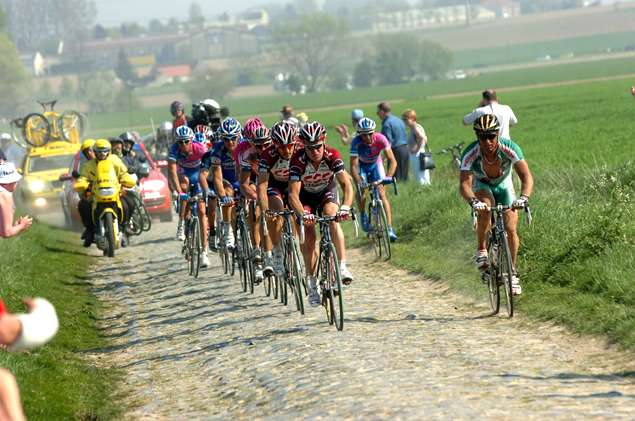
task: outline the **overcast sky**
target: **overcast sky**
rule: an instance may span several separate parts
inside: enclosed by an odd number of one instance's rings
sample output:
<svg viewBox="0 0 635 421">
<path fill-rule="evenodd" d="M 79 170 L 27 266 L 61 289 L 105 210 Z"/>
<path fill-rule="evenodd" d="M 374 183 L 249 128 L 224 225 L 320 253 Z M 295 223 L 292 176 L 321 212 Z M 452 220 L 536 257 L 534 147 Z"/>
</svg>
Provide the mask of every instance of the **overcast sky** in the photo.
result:
<svg viewBox="0 0 635 421">
<path fill-rule="evenodd" d="M 96 22 L 104 26 L 110 26 L 119 25 L 124 22 L 137 22 L 144 25 L 153 19 L 158 19 L 165 23 L 173 16 L 183 20 L 188 17 L 188 10 L 193 0 L 95 0 L 98 10 Z M 207 20 L 216 20 L 216 17 L 225 12 L 232 14 L 237 14 L 249 8 L 264 4 L 279 3 L 284 4 L 290 0 L 197 0 Z M 601 0 L 605 4 L 612 4 L 617 0 Z M 418 4 L 419 0 L 408 0 L 413 4 Z M 322 6 L 323 0 L 318 0 L 318 4 Z"/>
<path fill-rule="evenodd" d="M 182 20 L 188 18 L 188 11 L 193 0 L 94 0 L 98 9 L 97 23 L 106 26 L 118 25 L 124 22 L 136 22 L 145 24 L 156 18 L 165 23 L 172 17 L 176 17 Z M 283 0 L 227 0 L 223 1 L 215 0 L 197 0 L 196 2 L 200 5 L 207 20 L 216 20 L 217 16 L 225 12 L 232 14 L 237 14 L 249 8 L 264 4 L 275 3 L 287 3 Z M 321 5 L 322 1 L 317 2 Z"/>
</svg>

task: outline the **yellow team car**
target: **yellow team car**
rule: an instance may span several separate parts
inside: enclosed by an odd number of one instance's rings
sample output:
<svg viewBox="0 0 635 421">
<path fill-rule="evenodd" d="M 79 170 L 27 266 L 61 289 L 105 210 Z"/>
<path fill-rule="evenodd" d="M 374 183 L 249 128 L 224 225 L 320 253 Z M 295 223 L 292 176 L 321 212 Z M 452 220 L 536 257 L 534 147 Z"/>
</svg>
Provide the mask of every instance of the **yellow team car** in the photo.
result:
<svg viewBox="0 0 635 421">
<path fill-rule="evenodd" d="M 58 180 L 60 175 L 67 172 L 71 161 L 80 148 L 81 143 L 71 143 L 64 141 L 50 142 L 44 146 L 30 149 L 24 160 L 20 173 L 24 176 L 19 182 L 13 197 L 31 213 L 45 213 L 59 208 L 59 197 L 62 193 L 63 181 Z"/>
</svg>

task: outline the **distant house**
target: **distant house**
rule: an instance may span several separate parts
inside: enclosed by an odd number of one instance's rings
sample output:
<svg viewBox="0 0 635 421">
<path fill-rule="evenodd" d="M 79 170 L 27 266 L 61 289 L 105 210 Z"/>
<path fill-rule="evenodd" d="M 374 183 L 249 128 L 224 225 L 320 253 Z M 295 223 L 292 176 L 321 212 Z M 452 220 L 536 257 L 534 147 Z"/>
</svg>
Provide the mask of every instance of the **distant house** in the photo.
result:
<svg viewBox="0 0 635 421">
<path fill-rule="evenodd" d="M 155 70 L 156 77 L 157 77 L 156 81 L 159 86 L 168 83 L 183 82 L 187 82 L 193 73 L 191 64 L 179 64 L 177 65 L 157 66 Z"/>
<path fill-rule="evenodd" d="M 520 3 L 510 0 L 485 0 L 480 3 L 480 7 L 493 11 L 496 15 L 497 18 L 504 18 L 517 17 L 521 15 L 521 7 Z"/>
</svg>

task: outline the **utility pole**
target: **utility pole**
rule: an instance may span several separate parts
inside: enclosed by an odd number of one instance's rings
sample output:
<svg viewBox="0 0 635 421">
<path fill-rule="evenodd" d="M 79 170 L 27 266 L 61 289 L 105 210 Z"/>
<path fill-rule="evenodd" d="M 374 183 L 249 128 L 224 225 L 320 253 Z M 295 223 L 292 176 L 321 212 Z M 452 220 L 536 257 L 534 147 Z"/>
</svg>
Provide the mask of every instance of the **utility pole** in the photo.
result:
<svg viewBox="0 0 635 421">
<path fill-rule="evenodd" d="M 466 27 L 468 27 L 469 28 L 471 23 L 470 20 L 470 7 L 469 0 L 465 0 L 466 12 Z"/>
</svg>

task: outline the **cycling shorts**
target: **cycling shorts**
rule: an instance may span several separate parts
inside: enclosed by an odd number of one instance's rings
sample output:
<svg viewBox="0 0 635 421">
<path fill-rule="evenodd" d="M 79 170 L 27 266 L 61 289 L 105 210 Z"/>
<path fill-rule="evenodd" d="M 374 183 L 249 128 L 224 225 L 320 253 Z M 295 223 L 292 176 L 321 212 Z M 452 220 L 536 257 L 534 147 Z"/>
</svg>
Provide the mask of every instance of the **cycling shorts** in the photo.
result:
<svg viewBox="0 0 635 421">
<path fill-rule="evenodd" d="M 493 195 L 496 205 L 510 206 L 516 199 L 516 198 L 511 175 L 497 185 L 491 185 L 482 181 L 478 178 L 474 178 L 472 187 L 472 191 L 475 193 L 480 190 L 487 190 Z"/>
<path fill-rule="evenodd" d="M 267 190 L 267 196 L 275 196 L 280 197 L 284 204 L 288 204 L 288 182 L 277 182 L 276 180 L 270 179 Z"/>
<path fill-rule="evenodd" d="M 183 174 L 188 178 L 189 182 L 189 183 L 194 185 L 193 195 L 196 195 L 202 193 L 202 190 L 199 183 L 199 173 L 198 169 L 195 171 L 189 171 L 185 169 L 184 170 L 181 174 Z"/>
<path fill-rule="evenodd" d="M 383 166 L 380 161 L 378 162 L 366 164 L 359 162 L 357 169 L 358 173 L 363 180 L 370 183 L 381 180 L 385 179 L 385 171 Z"/>
<path fill-rule="evenodd" d="M 333 180 L 329 186 L 321 192 L 317 193 L 313 193 L 303 190 L 301 190 L 299 197 L 301 203 L 306 211 L 308 211 L 313 214 L 316 214 L 318 205 L 323 209 L 327 203 L 334 203 L 339 206 L 339 193 L 336 182 Z"/>
</svg>

